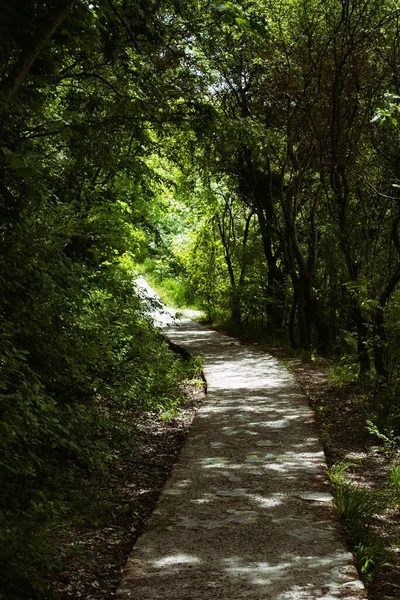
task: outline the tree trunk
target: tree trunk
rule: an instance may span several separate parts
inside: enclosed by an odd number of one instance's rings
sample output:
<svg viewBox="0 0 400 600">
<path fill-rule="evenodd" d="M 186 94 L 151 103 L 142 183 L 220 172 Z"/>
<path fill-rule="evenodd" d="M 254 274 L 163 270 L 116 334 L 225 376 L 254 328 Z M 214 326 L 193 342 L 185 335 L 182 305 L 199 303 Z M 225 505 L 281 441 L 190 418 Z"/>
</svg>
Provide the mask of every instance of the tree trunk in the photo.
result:
<svg viewBox="0 0 400 600">
<path fill-rule="evenodd" d="M 288 328 L 290 342 L 293 349 L 298 349 L 299 345 L 296 339 L 294 329 L 295 325 L 295 321 L 297 306 L 297 296 L 296 291 L 294 288 L 293 293 L 292 305 L 289 320 L 289 330 Z"/>
<path fill-rule="evenodd" d="M 377 376 L 386 382 L 388 377 L 384 359 L 384 348 L 386 339 L 386 335 L 384 325 L 384 321 L 383 308 L 380 306 L 376 313 L 375 318 L 375 322 L 373 327 L 374 345 L 374 363 Z"/>
<path fill-rule="evenodd" d="M 315 306 L 313 310 L 313 323 L 317 332 L 318 336 L 317 349 L 317 354 L 322 355 L 327 354 L 330 341 L 331 337 L 331 333 L 330 328 L 328 324 L 321 316 L 319 308 L 317 307 L 317 303 L 315 299 L 313 299 Z"/>
<path fill-rule="evenodd" d="M 266 221 L 265 216 L 261 210 L 257 210 L 257 216 L 262 238 L 264 253 L 268 267 L 267 312 L 267 329 L 276 330 L 282 329 L 284 320 L 285 306 L 285 275 L 281 268 L 277 267 L 277 259 L 272 250 L 272 240 L 268 225 Z"/>
<path fill-rule="evenodd" d="M 268 269 L 268 287 L 267 294 L 268 298 L 267 317 L 268 321 L 267 324 L 269 329 L 276 330 L 282 329 L 284 320 L 285 310 L 285 277 L 281 270 L 274 264 L 271 264 Z"/>
<path fill-rule="evenodd" d="M 230 293 L 231 319 L 233 323 L 236 327 L 240 327 L 242 322 L 241 309 L 241 289 L 238 290 L 232 261 L 230 252 L 229 243 L 226 239 L 223 227 L 219 215 L 216 215 L 216 219 L 220 236 L 224 249 L 225 260 L 229 276 L 231 289 Z"/>
<path fill-rule="evenodd" d="M 299 285 L 300 294 L 299 297 L 299 320 L 300 342 L 301 347 L 307 350 L 311 349 L 312 341 L 312 327 L 311 304 L 311 294 L 310 279 L 303 274 L 300 274 Z"/>
<path fill-rule="evenodd" d="M 353 321 L 356 325 L 357 337 L 357 349 L 359 365 L 360 368 L 359 373 L 362 376 L 369 372 L 371 367 L 370 362 L 367 345 L 368 333 L 368 329 L 361 311 L 360 307 L 356 304 L 353 308 L 352 313 Z"/>
<path fill-rule="evenodd" d="M 388 375 L 384 359 L 384 350 L 386 339 L 386 334 L 384 324 L 384 309 L 387 305 L 400 280 L 400 262 L 399 262 L 387 283 L 379 299 L 379 306 L 375 315 L 373 331 L 374 337 L 374 363 L 377 376 L 387 381 Z M 400 220 L 400 214 L 396 219 L 393 225 L 393 233 L 392 233 L 396 248 L 399 253 L 400 247 L 397 230 Z"/>
<path fill-rule="evenodd" d="M 241 301 L 240 294 L 236 294 L 236 290 L 233 290 L 231 301 L 231 316 L 232 322 L 235 327 L 240 328 L 242 323 L 241 305 Z"/>
<path fill-rule="evenodd" d="M 0 84 L 0 115 L 6 111 L 14 99 L 19 89 L 28 75 L 33 65 L 36 61 L 45 46 L 65 19 L 75 3 L 76 0 L 61 0 L 55 9 L 54 13 L 50 15 L 41 30 L 35 35 L 26 49 L 21 52 L 20 56 L 6 79 Z"/>
</svg>

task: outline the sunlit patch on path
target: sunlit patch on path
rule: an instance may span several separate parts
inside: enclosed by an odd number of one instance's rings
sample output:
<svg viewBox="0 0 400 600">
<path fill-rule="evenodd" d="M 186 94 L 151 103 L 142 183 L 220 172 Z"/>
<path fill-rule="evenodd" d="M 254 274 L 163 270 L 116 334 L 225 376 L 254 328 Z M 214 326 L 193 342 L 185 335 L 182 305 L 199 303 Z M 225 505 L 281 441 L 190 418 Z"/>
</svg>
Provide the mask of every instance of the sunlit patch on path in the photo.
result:
<svg viewBox="0 0 400 600">
<path fill-rule="evenodd" d="M 195 355 L 202 355 L 208 388 L 207 400 L 196 415 L 190 434 L 144 533 L 138 541 L 126 566 L 117 596 L 121 600 L 207 600 L 217 598 L 221 600 L 358 600 L 366 597 L 338 523 L 325 473 L 326 466 L 311 410 L 292 377 L 275 359 L 254 348 L 243 345 L 231 338 L 205 328 L 186 318 L 176 318 L 171 310 L 163 311 L 151 289 L 142 284 L 143 294 L 154 295 L 149 305 L 154 319 L 172 341 Z"/>
</svg>

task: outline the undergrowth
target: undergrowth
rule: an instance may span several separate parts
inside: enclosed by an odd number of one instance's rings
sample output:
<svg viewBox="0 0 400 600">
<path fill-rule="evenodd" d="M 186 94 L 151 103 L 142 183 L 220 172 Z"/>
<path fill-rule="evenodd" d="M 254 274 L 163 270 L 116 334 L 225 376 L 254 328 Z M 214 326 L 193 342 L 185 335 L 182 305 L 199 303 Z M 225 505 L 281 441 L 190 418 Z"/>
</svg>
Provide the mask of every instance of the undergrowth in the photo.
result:
<svg viewBox="0 0 400 600">
<path fill-rule="evenodd" d="M 182 275 L 174 275 L 166 262 L 161 260 L 147 258 L 140 267 L 140 271 L 157 293 L 168 306 L 175 308 L 184 308 L 201 309 L 196 301 L 191 287 L 186 277 Z"/>
<path fill-rule="evenodd" d="M 54 568 L 58 530 L 77 518 L 90 519 L 101 503 L 93 501 L 93 487 L 109 477 L 127 439 L 133 447 L 135 442 L 129 432 L 133 412 L 147 410 L 172 412 L 178 403 L 177 384 L 195 371 L 195 365 L 174 354 L 140 309 L 139 302 L 134 293 L 132 266 L 129 258 L 103 264 L 94 276 L 88 277 L 84 269 L 76 269 L 74 285 L 79 289 L 79 300 L 52 298 L 49 287 L 46 305 L 32 304 L 30 322 L 21 316 L 19 330 L 8 320 L 0 317 L 2 344 L 0 351 L 0 414 L 1 418 L 0 459 L 0 600 L 40 599 L 45 597 L 43 574 Z M 23 311 L 23 306 L 14 303 L 13 312 Z"/>
<path fill-rule="evenodd" d="M 360 576 L 364 582 L 369 583 L 375 575 L 378 569 L 389 564 L 390 554 L 386 548 L 384 541 L 379 537 L 374 529 L 374 521 L 377 516 L 383 514 L 388 507 L 392 505 L 395 499 L 393 487 L 388 484 L 384 489 L 371 490 L 359 484 L 354 483 L 347 475 L 347 471 L 355 465 L 339 463 L 330 468 L 329 475 L 334 487 L 334 494 L 337 507 L 343 519 L 350 544 L 356 558 L 356 565 Z"/>
</svg>

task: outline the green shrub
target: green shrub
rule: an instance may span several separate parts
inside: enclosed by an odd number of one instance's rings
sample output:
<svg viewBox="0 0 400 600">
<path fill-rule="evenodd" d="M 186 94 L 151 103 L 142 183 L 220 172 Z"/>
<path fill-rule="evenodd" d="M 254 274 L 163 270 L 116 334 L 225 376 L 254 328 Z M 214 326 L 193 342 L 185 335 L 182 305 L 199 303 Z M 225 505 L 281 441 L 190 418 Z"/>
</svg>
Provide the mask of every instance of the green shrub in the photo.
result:
<svg viewBox="0 0 400 600">
<path fill-rule="evenodd" d="M 51 569 L 55 548 L 56 533 L 62 522 L 79 509 L 77 499 L 85 496 L 86 482 L 110 468 L 124 440 L 124 434 L 133 411 L 148 409 L 155 410 L 172 410 L 177 401 L 176 392 L 178 382 L 186 376 L 186 368 L 145 316 L 141 314 L 139 302 L 134 292 L 132 262 L 127 255 L 103 263 L 91 275 L 84 269 L 74 269 L 69 279 L 75 293 L 70 297 L 50 291 L 41 310 L 39 299 L 32 298 L 33 311 L 24 317 L 22 302 L 15 302 L 12 312 L 20 318 L 16 324 L 10 315 L 1 319 L 0 380 L 0 546 L 1 591 L 4 598 L 41 598 L 44 594 L 41 573 Z M 38 284 L 44 282 L 38 275 Z"/>
<path fill-rule="evenodd" d="M 354 483 L 345 476 L 350 465 L 346 463 L 340 463 L 331 467 L 329 475 L 334 486 L 335 499 L 338 509 L 344 521 L 350 544 L 356 557 L 356 564 L 360 577 L 367 582 L 371 580 L 379 568 L 387 564 L 390 556 L 383 541 L 379 539 L 374 530 L 374 518 L 385 511 L 389 503 L 389 498 L 387 490 L 368 490 Z"/>
</svg>

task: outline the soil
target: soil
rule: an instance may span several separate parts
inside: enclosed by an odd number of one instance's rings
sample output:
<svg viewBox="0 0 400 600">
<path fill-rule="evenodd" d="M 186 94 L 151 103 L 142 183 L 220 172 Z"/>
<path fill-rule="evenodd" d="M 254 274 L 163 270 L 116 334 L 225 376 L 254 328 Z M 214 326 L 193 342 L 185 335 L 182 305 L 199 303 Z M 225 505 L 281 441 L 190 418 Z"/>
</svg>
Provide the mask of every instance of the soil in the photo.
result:
<svg viewBox="0 0 400 600">
<path fill-rule="evenodd" d="M 104 490 L 104 502 L 97 496 L 95 502 L 104 505 L 101 514 L 91 513 L 91 519 L 60 533 L 58 553 L 48 586 L 48 597 L 57 599 L 112 600 L 121 577 L 122 570 L 135 542 L 152 512 L 165 482 L 169 475 L 187 435 L 195 413 L 205 394 L 203 381 L 186 381 L 177 392 L 183 400 L 173 415 L 162 416 L 158 413 L 140 412 L 132 415 L 131 439 L 136 443 L 131 452 L 125 450 L 115 462 L 112 477 L 95 485 Z"/>
</svg>

